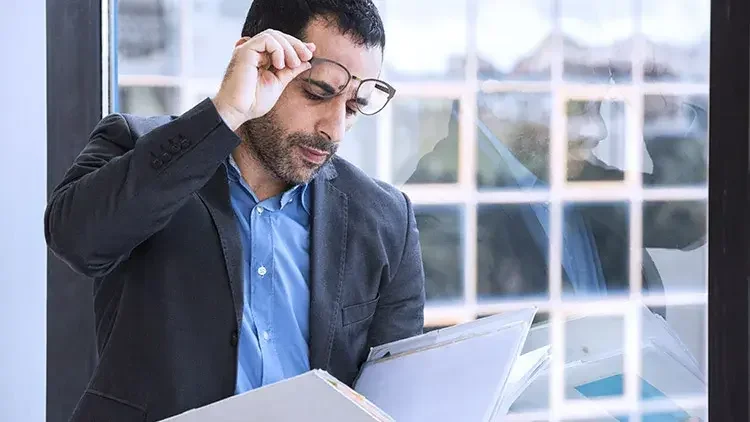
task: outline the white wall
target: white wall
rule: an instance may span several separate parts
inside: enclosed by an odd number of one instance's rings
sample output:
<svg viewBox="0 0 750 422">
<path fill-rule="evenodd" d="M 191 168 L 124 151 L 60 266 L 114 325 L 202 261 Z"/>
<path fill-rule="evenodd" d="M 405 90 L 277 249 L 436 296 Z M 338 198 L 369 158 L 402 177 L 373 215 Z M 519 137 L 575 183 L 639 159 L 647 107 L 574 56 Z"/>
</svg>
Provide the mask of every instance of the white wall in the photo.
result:
<svg viewBox="0 0 750 422">
<path fill-rule="evenodd" d="M 0 222 L 0 375 L 0 421 L 41 422 L 45 420 L 46 356 L 46 250 L 43 235 L 43 213 L 46 201 L 46 39 L 45 0 L 0 0 L 0 106 Z"/>
</svg>

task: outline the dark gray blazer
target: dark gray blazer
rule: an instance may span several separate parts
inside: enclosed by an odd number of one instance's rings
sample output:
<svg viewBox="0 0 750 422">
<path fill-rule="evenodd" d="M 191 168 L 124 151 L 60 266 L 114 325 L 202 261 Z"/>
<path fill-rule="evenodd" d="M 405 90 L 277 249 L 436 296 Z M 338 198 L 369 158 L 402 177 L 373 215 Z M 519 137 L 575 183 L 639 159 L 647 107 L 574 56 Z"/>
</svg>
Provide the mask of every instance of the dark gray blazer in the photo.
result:
<svg viewBox="0 0 750 422">
<path fill-rule="evenodd" d="M 106 116 L 94 130 L 89 142 L 52 195 L 45 216 L 45 237 L 52 251 L 78 272 L 94 278 L 94 305 L 99 362 L 70 420 L 75 421 L 154 421 L 231 396 L 235 387 L 238 334 L 242 312 L 243 294 L 240 239 L 229 198 L 225 160 L 241 140 L 225 125 L 208 98 L 180 117 L 143 118 L 118 114 Z M 323 168 L 312 184 L 310 367 L 324 369 L 350 385 L 372 346 L 422 333 L 423 326 L 424 276 L 415 218 L 409 199 L 390 185 L 375 181 L 342 159 L 336 158 Z"/>
</svg>

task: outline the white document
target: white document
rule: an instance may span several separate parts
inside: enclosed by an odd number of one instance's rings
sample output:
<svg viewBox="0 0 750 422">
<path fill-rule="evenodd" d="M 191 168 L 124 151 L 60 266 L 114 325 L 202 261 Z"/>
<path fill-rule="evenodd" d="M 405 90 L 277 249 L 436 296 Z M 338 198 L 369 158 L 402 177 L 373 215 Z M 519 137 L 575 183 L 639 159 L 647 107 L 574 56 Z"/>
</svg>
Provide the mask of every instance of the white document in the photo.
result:
<svg viewBox="0 0 750 422">
<path fill-rule="evenodd" d="M 233 396 L 215 403 L 197 409 L 191 410 L 167 419 L 162 422 L 236 422 L 259 421 L 292 422 L 304 421 L 317 422 L 345 421 L 350 422 L 392 422 L 391 418 L 354 391 L 324 371 L 314 370 L 298 376 L 256 389 L 240 395 Z"/>
<path fill-rule="evenodd" d="M 386 356 L 392 356 L 438 344 L 449 342 L 468 336 L 492 331 L 519 322 L 524 323 L 530 326 L 537 311 L 536 307 L 498 314 L 461 324 L 436 330 L 417 336 L 396 341 L 372 348 L 366 361 L 371 362 Z"/>
<path fill-rule="evenodd" d="M 536 309 L 493 316 L 452 327 L 412 339 L 384 346 L 370 355 L 374 358 L 364 365 L 356 382 L 355 389 L 396 420 L 400 422 L 443 421 L 483 422 L 492 420 L 500 405 L 500 399 L 513 365 L 521 350 Z"/>
</svg>

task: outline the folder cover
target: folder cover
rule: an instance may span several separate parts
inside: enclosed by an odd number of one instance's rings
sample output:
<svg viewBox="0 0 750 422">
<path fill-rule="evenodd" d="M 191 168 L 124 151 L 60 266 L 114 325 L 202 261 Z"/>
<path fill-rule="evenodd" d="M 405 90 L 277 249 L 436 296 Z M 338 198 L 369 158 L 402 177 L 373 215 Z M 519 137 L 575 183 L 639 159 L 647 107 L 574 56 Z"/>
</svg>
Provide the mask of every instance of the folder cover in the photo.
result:
<svg viewBox="0 0 750 422">
<path fill-rule="evenodd" d="M 291 378 L 222 400 L 200 408 L 191 410 L 164 420 L 163 422 L 230 422 L 265 421 L 288 422 L 306 421 L 315 422 L 345 421 L 358 422 L 393 422 L 391 418 L 363 397 L 324 371 L 312 370 L 301 375 Z"/>
</svg>

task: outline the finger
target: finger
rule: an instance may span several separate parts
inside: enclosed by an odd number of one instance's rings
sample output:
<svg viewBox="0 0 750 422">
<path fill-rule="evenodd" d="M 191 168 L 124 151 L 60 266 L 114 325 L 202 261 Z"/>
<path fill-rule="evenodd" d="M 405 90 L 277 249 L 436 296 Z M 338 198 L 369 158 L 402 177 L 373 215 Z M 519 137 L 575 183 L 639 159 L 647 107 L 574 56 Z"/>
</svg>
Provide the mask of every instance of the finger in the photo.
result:
<svg viewBox="0 0 750 422">
<path fill-rule="evenodd" d="M 294 68 L 286 68 L 277 72 L 276 75 L 282 85 L 285 86 L 291 82 L 292 80 L 305 71 L 311 68 L 311 64 L 308 62 L 302 62 L 301 65 Z"/>
<path fill-rule="evenodd" d="M 305 43 L 298 39 L 290 35 L 279 32 L 290 44 L 294 49 L 301 61 L 308 61 L 312 58 L 315 45 L 311 43 Z"/>
<path fill-rule="evenodd" d="M 283 33 L 279 32 L 275 32 L 271 34 L 280 44 L 284 50 L 286 67 L 295 68 L 300 65 L 302 61 L 298 54 L 297 50 L 293 47 L 291 42 Z"/>
<path fill-rule="evenodd" d="M 269 33 L 262 33 L 247 42 L 243 47 L 249 48 L 259 54 L 259 62 L 255 65 L 262 67 L 270 65 L 274 66 L 277 69 L 283 69 L 285 66 L 285 57 L 284 48 L 274 36 Z"/>
</svg>

